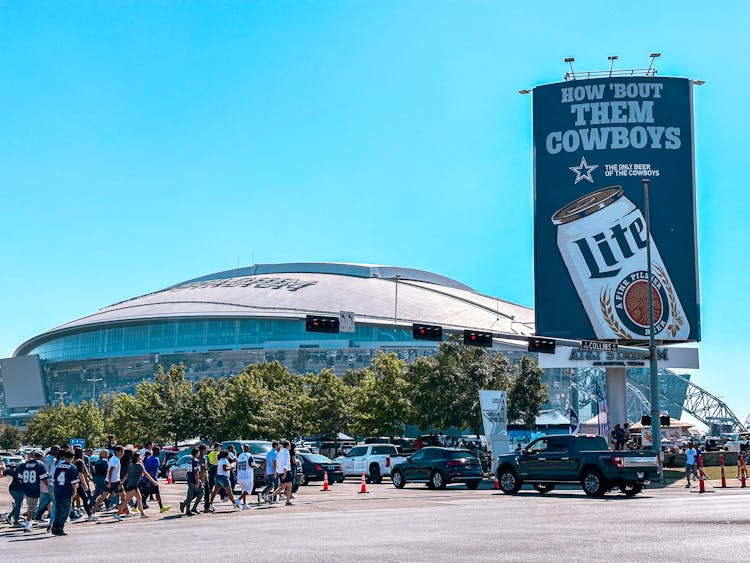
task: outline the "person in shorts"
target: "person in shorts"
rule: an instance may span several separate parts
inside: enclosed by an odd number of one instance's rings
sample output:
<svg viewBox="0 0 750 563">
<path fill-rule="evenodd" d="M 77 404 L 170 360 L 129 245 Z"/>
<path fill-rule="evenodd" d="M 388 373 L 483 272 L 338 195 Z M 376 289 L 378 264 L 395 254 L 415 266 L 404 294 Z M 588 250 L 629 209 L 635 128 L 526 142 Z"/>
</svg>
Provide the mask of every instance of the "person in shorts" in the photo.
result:
<svg viewBox="0 0 750 563">
<path fill-rule="evenodd" d="M 161 498 L 160 491 L 158 484 L 154 485 L 144 476 L 140 482 L 143 508 L 148 509 L 147 500 L 150 495 L 155 495 L 161 513 L 168 511 L 171 507 L 163 503 Z M 152 480 L 158 483 L 159 461 L 159 456 L 161 451 L 158 446 L 152 446 L 152 450 L 146 452 L 143 462 L 144 467 L 147 473 L 151 476 Z"/>
<path fill-rule="evenodd" d="M 247 504 L 247 497 L 252 494 L 254 486 L 254 461 L 250 452 L 250 448 L 248 444 L 244 444 L 242 453 L 238 456 L 236 464 L 237 477 L 237 481 L 240 487 L 240 500 L 243 511 L 250 508 Z"/>
<path fill-rule="evenodd" d="M 141 518 L 147 518 L 148 516 L 144 511 L 139 486 L 140 479 L 145 477 L 151 485 L 157 486 L 158 484 L 146 471 L 141 461 L 139 452 L 133 452 L 130 462 L 128 466 L 125 480 L 123 484 L 124 495 L 122 498 L 119 509 L 121 513 L 125 511 L 131 498 L 135 498 L 137 510 L 141 513 Z"/>
<path fill-rule="evenodd" d="M 283 442 L 283 447 L 279 452 L 277 460 L 277 470 L 280 476 L 280 484 L 276 491 L 272 492 L 272 501 L 283 492 L 285 493 L 287 506 L 293 506 L 292 498 L 293 476 L 291 469 L 291 465 L 290 442 L 288 440 Z"/>
<path fill-rule="evenodd" d="M 120 461 L 123 456 L 124 450 L 122 446 L 114 446 L 114 452 L 109 461 L 104 489 L 93 507 L 92 511 L 95 515 L 103 501 L 104 502 L 119 494 L 121 488 L 120 471 Z M 115 520 L 122 520 L 118 510 L 114 515 Z"/>
<path fill-rule="evenodd" d="M 216 495 L 223 489 L 235 509 L 240 509 L 239 499 L 234 499 L 231 488 L 230 478 L 231 464 L 228 459 L 228 453 L 226 450 L 222 450 L 217 456 L 217 468 L 215 480 L 215 485 L 210 498 L 210 506 L 213 510 L 213 502 Z"/>
</svg>

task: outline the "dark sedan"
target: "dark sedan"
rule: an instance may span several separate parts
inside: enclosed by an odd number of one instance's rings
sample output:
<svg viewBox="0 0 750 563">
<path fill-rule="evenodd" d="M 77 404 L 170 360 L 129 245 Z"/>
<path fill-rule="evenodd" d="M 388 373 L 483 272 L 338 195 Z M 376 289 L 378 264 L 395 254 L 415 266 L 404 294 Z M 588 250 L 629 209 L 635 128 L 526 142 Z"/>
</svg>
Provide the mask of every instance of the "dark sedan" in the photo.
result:
<svg viewBox="0 0 750 563">
<path fill-rule="evenodd" d="M 329 483 L 339 482 L 343 482 L 344 478 L 343 472 L 340 464 L 323 455 L 319 454 L 297 453 L 296 455 L 302 466 L 303 478 L 302 484 L 306 485 L 311 481 L 322 481 L 324 478 L 324 474 L 327 470 Z"/>
<path fill-rule="evenodd" d="M 396 488 L 403 488 L 407 482 L 413 482 L 426 483 L 431 489 L 442 489 L 451 483 L 464 483 L 470 489 L 476 489 L 481 482 L 483 475 L 480 462 L 470 451 L 461 449 L 437 447 L 427 447 L 421 449 L 409 457 L 405 462 L 395 465 L 391 474 L 392 482 Z"/>
</svg>

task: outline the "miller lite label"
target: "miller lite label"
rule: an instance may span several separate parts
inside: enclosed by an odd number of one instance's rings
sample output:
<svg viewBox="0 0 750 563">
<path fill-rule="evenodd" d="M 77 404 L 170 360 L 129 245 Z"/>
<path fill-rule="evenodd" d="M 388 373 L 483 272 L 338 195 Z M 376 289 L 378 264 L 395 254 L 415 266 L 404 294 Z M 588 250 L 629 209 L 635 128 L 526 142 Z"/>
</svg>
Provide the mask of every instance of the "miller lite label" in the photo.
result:
<svg viewBox="0 0 750 563">
<path fill-rule="evenodd" d="M 584 195 L 554 213 L 551 220 L 557 227 L 557 244 L 570 276 L 598 339 L 641 340 L 649 337 L 649 319 L 648 292 L 650 287 L 653 298 L 655 339 L 660 340 L 686 340 L 691 330 L 676 291 L 652 237 L 651 242 L 652 278 L 648 283 L 646 223 L 640 210 L 625 196 L 621 186 L 611 186 Z"/>
</svg>

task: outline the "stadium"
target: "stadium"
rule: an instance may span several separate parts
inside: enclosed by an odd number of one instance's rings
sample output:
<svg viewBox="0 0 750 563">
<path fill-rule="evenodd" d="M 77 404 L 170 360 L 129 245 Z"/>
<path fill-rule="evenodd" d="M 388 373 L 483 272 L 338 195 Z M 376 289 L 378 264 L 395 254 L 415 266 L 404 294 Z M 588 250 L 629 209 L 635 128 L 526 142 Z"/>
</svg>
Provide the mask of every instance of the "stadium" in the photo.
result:
<svg viewBox="0 0 750 563">
<path fill-rule="evenodd" d="M 94 397 L 103 392 L 133 392 L 138 383 L 151 377 L 158 365 L 185 364 L 189 378 L 222 377 L 241 372 L 249 364 L 277 360 L 293 373 L 315 372 L 330 367 L 338 374 L 367 366 L 377 350 L 391 351 L 407 361 L 436 352 L 439 343 L 413 339 L 412 323 L 441 325 L 445 334 L 462 333 L 465 328 L 519 336 L 534 334 L 534 314 L 532 309 L 480 293 L 465 284 L 437 274 L 410 268 L 343 263 L 262 264 L 206 275 L 112 305 L 31 338 L 18 347 L 13 358 L 38 358 L 40 389 L 47 404 L 60 398 L 75 402 Z M 566 414 L 572 405 L 584 420 L 595 408 L 595 387 L 603 369 L 545 369 L 550 400 L 544 409 Z M 685 376 L 662 377 L 662 408 L 679 419 L 691 385 Z M 628 417 L 635 420 L 648 410 L 646 402 L 648 377 L 645 369 L 629 369 L 628 374 Z M 353 313 L 354 331 L 335 334 L 306 332 L 306 315 L 338 315 L 343 312 Z M 496 339 L 491 351 L 501 351 L 517 362 L 527 352 L 525 340 Z M 24 412 L 24 408 L 38 406 L 9 399 L 8 369 L 2 369 L 5 382 L 3 418 Z"/>
</svg>

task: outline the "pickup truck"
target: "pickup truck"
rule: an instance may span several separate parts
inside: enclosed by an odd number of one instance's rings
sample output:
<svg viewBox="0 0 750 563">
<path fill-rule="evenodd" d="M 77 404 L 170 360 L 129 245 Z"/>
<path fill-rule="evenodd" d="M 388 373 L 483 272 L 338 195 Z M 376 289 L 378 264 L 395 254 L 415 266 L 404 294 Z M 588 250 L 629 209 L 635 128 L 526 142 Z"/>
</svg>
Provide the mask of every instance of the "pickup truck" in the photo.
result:
<svg viewBox="0 0 750 563">
<path fill-rule="evenodd" d="M 541 437 L 531 443 L 524 449 L 498 458 L 497 477 L 500 489 L 506 494 L 514 494 L 519 491 L 523 483 L 530 483 L 541 494 L 551 491 L 557 483 L 580 483 L 585 493 L 590 496 L 600 496 L 617 486 L 626 496 L 635 496 L 658 474 L 657 456 L 651 451 L 613 451 L 608 449 L 606 439 L 600 435 L 574 435 L 552 435 Z"/>
<path fill-rule="evenodd" d="M 354 446 L 345 456 L 337 457 L 334 461 L 340 463 L 344 477 L 358 477 L 364 473 L 368 481 L 375 484 L 382 483 L 382 476 L 390 476 L 392 467 L 397 464 L 406 461 L 406 457 L 401 455 L 396 446 L 389 444 L 362 444 Z"/>
</svg>

